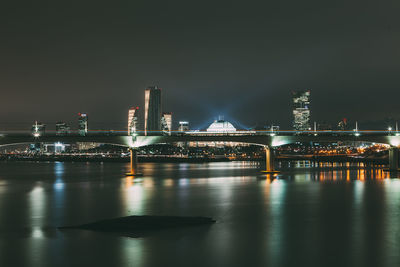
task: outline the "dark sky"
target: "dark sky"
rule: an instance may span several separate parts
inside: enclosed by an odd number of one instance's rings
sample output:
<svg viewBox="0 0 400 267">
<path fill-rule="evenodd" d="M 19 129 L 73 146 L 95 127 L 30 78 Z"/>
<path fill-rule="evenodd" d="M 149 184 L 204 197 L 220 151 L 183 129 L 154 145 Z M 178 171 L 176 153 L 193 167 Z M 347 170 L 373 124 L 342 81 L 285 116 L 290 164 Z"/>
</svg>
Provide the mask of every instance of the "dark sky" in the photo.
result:
<svg viewBox="0 0 400 267">
<path fill-rule="evenodd" d="M 4 1 L 0 7 L 0 28 L 1 32 L 0 53 L 0 128 L 29 127 L 35 119 L 50 124 L 62 120 L 76 124 L 77 112 L 89 113 L 91 126 L 97 128 L 122 128 L 126 125 L 128 107 L 135 105 L 143 106 L 145 86 L 156 85 L 163 88 L 163 111 L 173 111 L 174 121 L 189 120 L 194 127 L 206 125 L 219 115 L 246 126 L 273 122 L 289 129 L 291 117 L 290 104 L 290 91 L 294 89 L 312 89 L 312 120 L 334 122 L 346 116 L 351 121 L 379 121 L 391 117 L 400 120 L 400 15 L 400 1 L 350 1 L 295 0 L 277 1 L 150 1 L 52 1 Z"/>
</svg>

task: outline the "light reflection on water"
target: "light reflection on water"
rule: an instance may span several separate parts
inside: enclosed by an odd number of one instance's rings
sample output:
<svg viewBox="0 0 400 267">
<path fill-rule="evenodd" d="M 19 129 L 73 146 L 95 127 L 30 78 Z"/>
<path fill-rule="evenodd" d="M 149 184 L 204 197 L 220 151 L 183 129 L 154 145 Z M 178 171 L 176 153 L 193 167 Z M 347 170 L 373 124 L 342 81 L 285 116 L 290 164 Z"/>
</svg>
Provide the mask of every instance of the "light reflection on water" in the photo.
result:
<svg viewBox="0 0 400 267">
<path fill-rule="evenodd" d="M 0 249 L 9 256 L 0 258 L 0 266 L 25 266 L 39 266 L 65 264 L 71 263 L 71 258 L 87 257 L 88 261 L 74 261 L 74 266 L 92 265 L 103 266 L 157 266 L 163 263 L 178 266 L 196 265 L 198 259 L 202 261 L 199 266 L 242 266 L 247 262 L 249 266 L 290 266 L 294 264 L 312 266 L 396 266 L 400 261 L 398 253 L 400 225 L 400 179 L 389 179 L 398 175 L 384 171 L 381 167 L 373 168 L 366 165 L 355 165 L 348 163 L 328 163 L 292 162 L 281 165 L 283 171 L 278 175 L 264 175 L 259 173 L 260 165 L 256 163 L 231 162 L 198 164 L 141 164 L 144 177 L 123 177 L 126 164 L 71 164 L 58 162 L 42 164 L 24 163 L 23 167 L 15 163 L 1 164 L 2 174 L 0 184 Z M 206 229 L 199 228 L 165 231 L 138 239 L 81 231 L 59 232 L 56 227 L 128 215 L 159 215 L 210 216 L 217 219 L 218 223 Z M 336 258 L 330 258 L 331 253 L 335 253 Z M 9 239 L 17 241 L 9 244 Z"/>
</svg>

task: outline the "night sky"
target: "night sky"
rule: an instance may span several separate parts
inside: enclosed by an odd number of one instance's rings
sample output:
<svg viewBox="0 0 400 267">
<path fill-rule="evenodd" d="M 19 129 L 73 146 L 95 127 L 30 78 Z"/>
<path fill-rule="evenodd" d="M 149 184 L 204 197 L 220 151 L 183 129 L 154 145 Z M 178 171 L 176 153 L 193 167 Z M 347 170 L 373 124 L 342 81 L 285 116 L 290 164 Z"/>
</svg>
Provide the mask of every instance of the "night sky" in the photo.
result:
<svg viewBox="0 0 400 267">
<path fill-rule="evenodd" d="M 173 121 L 190 120 L 192 127 L 203 127 L 222 114 L 235 124 L 249 127 L 273 122 L 288 130 L 291 120 L 290 91 L 296 89 L 311 89 L 312 99 L 311 109 L 313 121 L 325 121 L 335 124 L 343 117 L 366 124 L 391 118 L 400 120 L 400 1 L 324 1 L 320 0 L 304 1 L 295 0 L 279 1 L 143 1 L 132 0 L 128 1 L 5 1 L 0 8 L 1 52 L 0 65 L 0 128 L 29 128 L 34 120 L 39 120 L 54 128 L 53 123 L 60 120 L 70 122 L 75 129 L 78 112 L 88 112 L 91 128 L 125 128 L 129 107 L 138 105 L 142 108 L 144 104 L 144 88 L 155 84 L 163 89 L 163 110 L 173 112 Z"/>
</svg>

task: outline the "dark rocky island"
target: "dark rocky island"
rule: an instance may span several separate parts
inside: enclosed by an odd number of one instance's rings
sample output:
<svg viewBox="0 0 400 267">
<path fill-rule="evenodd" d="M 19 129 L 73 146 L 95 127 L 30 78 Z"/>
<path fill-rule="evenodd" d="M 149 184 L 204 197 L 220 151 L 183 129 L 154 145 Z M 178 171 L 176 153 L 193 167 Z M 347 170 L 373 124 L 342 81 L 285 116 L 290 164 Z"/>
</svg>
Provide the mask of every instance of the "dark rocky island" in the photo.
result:
<svg viewBox="0 0 400 267">
<path fill-rule="evenodd" d="M 217 222 L 213 219 L 208 217 L 192 217 L 170 216 L 129 216 L 127 217 L 122 217 L 113 219 L 103 220 L 91 223 L 73 226 L 69 226 L 59 227 L 60 230 L 69 229 L 79 229 L 96 231 L 107 232 L 121 233 L 133 236 L 140 236 L 151 231 L 160 230 L 170 228 L 176 228 L 200 225 L 207 225 Z"/>
</svg>

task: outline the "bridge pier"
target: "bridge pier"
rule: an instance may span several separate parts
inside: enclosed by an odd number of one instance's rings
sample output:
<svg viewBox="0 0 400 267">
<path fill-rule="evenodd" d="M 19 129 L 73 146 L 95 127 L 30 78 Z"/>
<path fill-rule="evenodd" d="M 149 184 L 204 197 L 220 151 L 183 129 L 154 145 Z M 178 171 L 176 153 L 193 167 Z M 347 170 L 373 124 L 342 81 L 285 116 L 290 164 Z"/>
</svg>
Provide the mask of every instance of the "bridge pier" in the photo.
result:
<svg viewBox="0 0 400 267">
<path fill-rule="evenodd" d="M 125 174 L 127 175 L 125 176 L 140 176 L 143 174 L 138 173 L 138 168 L 137 153 L 136 149 L 132 148 L 130 148 L 130 172 Z"/>
<path fill-rule="evenodd" d="M 389 150 L 389 171 L 398 171 L 399 169 L 399 148 L 397 147 L 390 147 Z"/>
<path fill-rule="evenodd" d="M 272 174 L 279 173 L 279 171 L 276 171 L 274 168 L 274 157 L 273 148 L 272 148 L 269 146 L 264 146 L 265 150 L 266 158 L 266 170 L 262 171 L 264 173 L 268 174 Z"/>
</svg>

